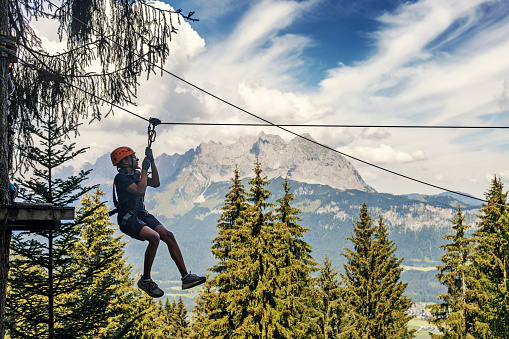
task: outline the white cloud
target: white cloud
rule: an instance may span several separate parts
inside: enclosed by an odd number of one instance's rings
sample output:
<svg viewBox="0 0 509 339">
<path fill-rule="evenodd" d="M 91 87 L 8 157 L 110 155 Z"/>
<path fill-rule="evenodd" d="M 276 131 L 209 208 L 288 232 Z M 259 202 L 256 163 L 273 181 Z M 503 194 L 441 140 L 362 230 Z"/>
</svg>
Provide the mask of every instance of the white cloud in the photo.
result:
<svg viewBox="0 0 509 339">
<path fill-rule="evenodd" d="M 500 170 L 502 171 L 494 172 L 486 172 L 485 177 L 485 181 L 490 184 L 495 177 L 495 176 L 503 181 L 509 181 L 509 170 Z"/>
<path fill-rule="evenodd" d="M 381 140 L 390 137 L 391 134 L 387 131 L 379 128 L 363 128 L 362 132 L 361 133 L 361 137 L 365 139 L 376 140 Z"/>
<path fill-rule="evenodd" d="M 499 177 L 504 180 L 507 181 L 509 180 L 509 170 L 505 170 L 507 171 L 503 171 L 499 172 Z"/>
<path fill-rule="evenodd" d="M 377 147 L 361 146 L 350 148 L 352 147 L 341 148 L 340 151 L 358 158 L 362 160 L 376 164 L 403 163 L 408 163 L 427 159 L 423 151 L 406 152 L 394 150 L 390 145 L 381 144 Z"/>
<path fill-rule="evenodd" d="M 341 111 L 356 112 L 355 118 L 384 116 L 385 119 L 402 119 L 411 118 L 414 122 L 421 121 L 436 123 L 461 116 L 463 121 L 475 119 L 491 107 L 496 110 L 498 102 L 495 97 L 500 93 L 500 84 L 506 80 L 509 72 L 509 42 L 506 37 L 509 30 L 509 19 L 482 31 L 478 34 L 470 34 L 457 43 L 454 51 L 440 51 L 444 44 L 459 37 L 466 30 L 481 24 L 477 6 L 484 1 L 450 1 L 425 0 L 402 6 L 397 12 L 385 14 L 379 20 L 387 26 L 374 35 L 378 51 L 372 57 L 353 66 L 336 68 L 330 71 L 328 77 L 322 81 L 320 97 L 324 103 L 335 105 L 336 109 Z M 431 49 L 428 44 L 436 39 L 446 40 Z M 455 30 L 450 26 L 461 19 L 464 24 Z"/>
<path fill-rule="evenodd" d="M 257 84 L 253 84 L 239 83 L 238 92 L 244 108 L 275 123 L 283 123 L 291 120 L 295 124 L 316 120 L 321 118 L 326 115 L 331 113 L 332 109 L 330 106 L 320 106 L 314 103 L 310 96 L 288 92 L 284 93 L 278 90 L 266 88 Z"/>
</svg>

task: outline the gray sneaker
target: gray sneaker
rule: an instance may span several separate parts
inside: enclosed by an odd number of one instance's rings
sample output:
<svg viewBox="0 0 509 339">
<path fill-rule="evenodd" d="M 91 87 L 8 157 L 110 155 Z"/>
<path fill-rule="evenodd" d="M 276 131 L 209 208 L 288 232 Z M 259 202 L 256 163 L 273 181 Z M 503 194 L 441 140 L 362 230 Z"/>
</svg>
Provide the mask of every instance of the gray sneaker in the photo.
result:
<svg viewBox="0 0 509 339">
<path fill-rule="evenodd" d="M 145 291 L 148 295 L 154 298 L 158 298 L 164 295 L 164 293 L 158 286 L 155 282 L 151 280 L 146 282 L 145 282 L 140 278 L 137 283 L 138 287 Z"/>
<path fill-rule="evenodd" d="M 182 280 L 182 290 L 188 289 L 198 285 L 202 284 L 206 281 L 206 277 L 200 276 L 195 275 L 190 273 L 185 276 Z"/>
</svg>

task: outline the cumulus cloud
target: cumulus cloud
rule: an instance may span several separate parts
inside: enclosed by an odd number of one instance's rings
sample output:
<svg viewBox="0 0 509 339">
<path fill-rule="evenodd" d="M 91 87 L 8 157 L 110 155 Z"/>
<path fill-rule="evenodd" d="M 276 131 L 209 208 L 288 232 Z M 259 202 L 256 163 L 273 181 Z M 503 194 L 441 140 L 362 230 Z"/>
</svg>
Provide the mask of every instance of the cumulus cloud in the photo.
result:
<svg viewBox="0 0 509 339">
<path fill-rule="evenodd" d="M 351 148 L 347 148 L 341 149 L 342 152 L 356 157 L 362 160 L 378 164 L 401 163 L 408 163 L 427 159 L 423 151 L 406 152 L 395 150 L 390 145 L 381 144 L 376 147 L 366 147 L 362 146 Z"/>
<path fill-rule="evenodd" d="M 499 172 L 499 177 L 504 180 L 506 181 L 509 180 L 509 170 L 505 170 L 507 171 L 503 171 Z"/>
<path fill-rule="evenodd" d="M 486 172 L 485 177 L 486 184 L 487 183 L 491 183 L 491 182 L 495 177 L 495 176 L 503 181 L 509 181 L 509 170 L 501 170 L 503 171 L 493 172 Z"/>
<path fill-rule="evenodd" d="M 245 107 L 248 111 L 257 112 L 257 115 L 262 115 L 273 122 L 280 123 L 291 121 L 294 123 L 301 123 L 319 119 L 332 112 L 331 106 L 321 106 L 314 103 L 311 97 L 290 92 L 284 93 L 278 90 L 273 89 L 269 89 L 263 86 L 241 83 L 238 88 L 239 95 Z"/>
<path fill-rule="evenodd" d="M 390 137 L 390 133 L 388 131 L 378 128 L 364 128 L 361 133 L 361 137 L 365 139 L 376 140 L 381 140 Z"/>
</svg>

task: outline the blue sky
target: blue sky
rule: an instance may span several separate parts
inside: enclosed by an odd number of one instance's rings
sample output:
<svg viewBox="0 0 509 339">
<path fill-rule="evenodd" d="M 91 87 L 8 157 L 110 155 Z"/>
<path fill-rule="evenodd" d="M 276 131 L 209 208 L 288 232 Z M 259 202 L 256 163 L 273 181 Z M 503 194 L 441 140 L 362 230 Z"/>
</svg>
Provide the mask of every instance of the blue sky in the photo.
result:
<svg viewBox="0 0 509 339">
<path fill-rule="evenodd" d="M 368 57 L 376 47 L 373 35 L 382 24 L 377 20 L 378 17 L 397 8 L 404 1 L 394 0 L 389 1 L 383 0 L 336 1 L 330 0 L 314 2 L 313 6 L 290 24 L 279 31 L 278 35 L 292 34 L 303 35 L 311 40 L 310 46 L 303 50 L 301 57 L 307 64 L 301 69 L 300 82 L 309 86 L 316 86 L 325 76 L 327 70 L 337 66 L 338 64 L 351 65 Z M 201 20 L 191 25 L 209 44 L 214 44 L 227 37 L 250 11 L 261 2 L 257 1 L 213 1 L 192 0 L 188 1 L 164 1 L 177 9 L 182 9 L 184 13 L 195 11 L 194 17 Z M 309 3 L 309 1 L 296 1 L 296 3 Z"/>
<path fill-rule="evenodd" d="M 214 0 L 167 1 L 160 7 L 193 11 L 200 22 L 182 23 L 170 46 L 171 52 L 165 68 L 193 83 L 249 111 L 275 123 L 310 124 L 488 125 L 509 126 L 509 2 L 505 0 L 452 0 L 386 1 L 364 0 L 354 1 L 312 0 L 302 1 L 266 0 L 246 1 Z M 375 128 L 369 129 L 342 129 L 292 128 L 296 133 L 310 133 L 315 140 L 345 153 L 432 184 L 482 197 L 495 173 L 509 184 L 509 144 L 506 130 L 428 130 Z M 253 118 L 195 90 L 173 78 L 166 76 L 141 79 L 137 105 L 133 110 L 144 116 L 156 116 L 165 121 L 224 122 L 256 122 Z M 288 141 L 294 137 L 274 128 L 160 127 L 154 153 L 181 153 L 211 139 L 228 145 L 244 135 L 254 135 L 260 132 L 278 134 Z M 84 127 L 81 132 L 83 144 L 92 143 L 92 148 L 86 155 L 91 158 L 110 152 L 119 141 L 141 150 L 146 142 L 146 128 L 140 128 L 138 119 L 118 113 L 113 117 Z M 380 192 L 437 194 L 441 191 L 402 179 L 352 160 L 366 182 Z M 36 27 L 41 35 L 48 35 L 46 46 L 59 50 L 50 24 Z M 111 132 L 119 124 L 132 131 L 129 135 Z M 111 140 L 102 141 L 104 133 L 112 135 Z"/>
</svg>

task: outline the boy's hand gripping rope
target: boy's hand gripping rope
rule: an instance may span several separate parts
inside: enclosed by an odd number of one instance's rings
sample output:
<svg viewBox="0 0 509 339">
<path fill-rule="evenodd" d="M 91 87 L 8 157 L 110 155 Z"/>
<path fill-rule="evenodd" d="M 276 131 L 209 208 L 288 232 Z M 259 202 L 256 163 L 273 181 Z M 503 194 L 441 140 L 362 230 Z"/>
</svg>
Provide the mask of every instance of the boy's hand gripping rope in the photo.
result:
<svg viewBox="0 0 509 339">
<path fill-rule="evenodd" d="M 149 119 L 148 134 L 148 148 L 151 148 L 152 143 L 155 141 L 156 137 L 155 125 L 156 126 L 160 124 L 161 124 L 161 120 L 157 118 L 151 118 Z"/>
</svg>

